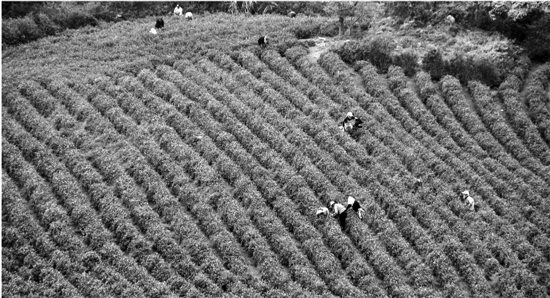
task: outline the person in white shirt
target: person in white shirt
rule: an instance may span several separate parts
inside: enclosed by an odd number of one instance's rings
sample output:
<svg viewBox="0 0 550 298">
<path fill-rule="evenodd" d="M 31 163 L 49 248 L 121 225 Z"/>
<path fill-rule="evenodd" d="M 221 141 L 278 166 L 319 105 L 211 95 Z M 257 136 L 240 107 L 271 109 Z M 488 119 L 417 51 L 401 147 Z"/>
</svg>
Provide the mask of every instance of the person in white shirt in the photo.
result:
<svg viewBox="0 0 550 298">
<path fill-rule="evenodd" d="M 319 208 L 316 213 L 317 217 L 330 215 L 332 208 L 333 212 L 333 217 L 338 219 L 341 226 L 345 231 L 346 224 L 347 212 L 350 208 L 356 212 L 361 220 L 363 218 L 364 210 L 356 199 L 348 195 L 348 204 L 346 208 L 341 204 L 337 203 L 334 201 L 330 201 L 328 204 L 328 208 L 324 207 Z"/>
<path fill-rule="evenodd" d="M 466 200 L 467 205 L 468 203 L 469 208 L 471 211 L 475 211 L 475 204 L 474 200 L 470 195 L 468 190 L 466 190 L 462 192 L 462 198 Z"/>
<path fill-rule="evenodd" d="M 174 15 L 178 16 L 182 16 L 183 14 L 183 9 L 178 5 L 177 5 L 174 10 Z"/>
<path fill-rule="evenodd" d="M 341 226 L 343 230 L 345 230 L 346 224 L 347 212 L 346 212 L 348 208 L 346 208 L 342 205 L 334 201 L 330 201 L 329 204 L 329 208 L 334 210 L 334 212 L 333 217 L 338 219 Z"/>
<path fill-rule="evenodd" d="M 328 216 L 330 213 L 329 209 L 325 207 L 322 207 L 318 209 L 316 213 L 317 217 L 324 216 Z"/>
</svg>

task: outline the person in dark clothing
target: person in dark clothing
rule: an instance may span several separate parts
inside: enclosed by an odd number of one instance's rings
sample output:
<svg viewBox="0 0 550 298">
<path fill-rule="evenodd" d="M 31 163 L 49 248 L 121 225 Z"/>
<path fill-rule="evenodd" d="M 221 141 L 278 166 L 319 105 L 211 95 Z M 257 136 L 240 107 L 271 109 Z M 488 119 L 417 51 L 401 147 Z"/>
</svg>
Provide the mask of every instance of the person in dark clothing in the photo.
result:
<svg viewBox="0 0 550 298">
<path fill-rule="evenodd" d="M 338 219 L 341 226 L 344 231 L 346 227 L 347 209 L 349 208 L 346 208 L 342 205 L 334 201 L 330 201 L 329 204 L 329 208 L 334 210 L 334 212 L 333 217 Z"/>
<path fill-rule="evenodd" d="M 344 131 L 348 132 L 356 141 L 359 136 L 358 128 L 362 128 L 362 121 L 360 118 L 353 116 L 352 112 L 348 112 L 346 117 L 341 124 L 341 129 Z"/>
<path fill-rule="evenodd" d="M 359 202 L 352 197 L 348 195 L 348 204 L 346 208 L 341 204 L 337 203 L 334 201 L 330 201 L 328 205 L 328 209 L 323 207 L 317 213 L 317 215 L 323 214 L 328 215 L 330 211 L 330 209 L 334 210 L 333 218 L 337 218 L 343 230 L 345 230 L 346 226 L 347 213 L 349 209 L 351 209 L 358 213 L 359 218 L 362 219 L 363 217 L 364 210 L 361 206 Z"/>
<path fill-rule="evenodd" d="M 160 18 L 156 20 L 155 28 L 158 30 L 159 29 L 163 29 L 164 27 L 164 22 L 162 18 Z"/>
<path fill-rule="evenodd" d="M 258 40 L 258 45 L 261 47 L 266 47 L 269 43 L 267 35 L 265 36 L 261 36 Z"/>
</svg>

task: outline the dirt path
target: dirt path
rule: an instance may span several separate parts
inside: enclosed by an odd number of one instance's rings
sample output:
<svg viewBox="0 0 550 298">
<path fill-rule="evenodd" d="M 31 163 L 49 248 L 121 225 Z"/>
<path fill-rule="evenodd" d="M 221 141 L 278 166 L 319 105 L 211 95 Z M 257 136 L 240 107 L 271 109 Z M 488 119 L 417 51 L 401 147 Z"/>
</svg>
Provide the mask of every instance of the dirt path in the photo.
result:
<svg viewBox="0 0 550 298">
<path fill-rule="evenodd" d="M 327 51 L 333 46 L 338 46 L 346 42 L 351 41 L 349 40 L 340 40 L 329 38 L 314 38 L 316 39 L 311 39 L 316 42 L 316 46 L 311 47 L 307 50 L 309 50 L 309 54 L 307 56 L 310 61 L 316 63 L 320 56 L 322 54 Z"/>
</svg>

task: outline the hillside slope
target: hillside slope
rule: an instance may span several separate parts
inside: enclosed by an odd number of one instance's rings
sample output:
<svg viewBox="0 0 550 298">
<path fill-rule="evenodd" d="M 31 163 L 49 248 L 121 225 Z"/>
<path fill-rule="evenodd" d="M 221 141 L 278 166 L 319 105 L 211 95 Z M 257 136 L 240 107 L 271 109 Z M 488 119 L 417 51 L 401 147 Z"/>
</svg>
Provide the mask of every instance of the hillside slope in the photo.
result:
<svg viewBox="0 0 550 298">
<path fill-rule="evenodd" d="M 135 23 L 120 23 L 111 28 L 82 30 L 3 52 L 2 129 L 2 295 L 6 297 L 289 297 L 546 297 L 550 296 L 550 149 L 543 109 L 527 111 L 521 108 L 523 82 L 512 76 L 495 92 L 476 81 L 464 86 L 450 75 L 435 83 L 424 71 L 409 79 L 399 67 L 390 67 L 388 74 L 379 74 L 374 66 L 365 60 L 349 66 L 334 52 L 325 52 L 312 61 L 304 44 L 292 37 L 292 27 L 328 20 L 304 18 L 256 17 L 239 20 L 235 16 L 217 15 L 191 22 L 169 19 L 167 29 L 158 35 L 147 34 L 151 19 Z M 362 220 L 350 210 L 344 230 L 333 217 L 317 218 L 315 210 L 333 200 L 345 204 L 349 195 L 359 199 L 366 214 Z M 357 141 L 338 127 L 348 110 L 365 121 Z M 548 85 L 531 83 L 531 102 L 544 101 Z M 271 31 L 274 43 L 261 51 L 255 44 L 256 37 Z M 468 189 L 479 209 L 472 213 L 458 194 Z M 530 78 L 548 79 L 550 65 L 543 65 Z"/>
</svg>

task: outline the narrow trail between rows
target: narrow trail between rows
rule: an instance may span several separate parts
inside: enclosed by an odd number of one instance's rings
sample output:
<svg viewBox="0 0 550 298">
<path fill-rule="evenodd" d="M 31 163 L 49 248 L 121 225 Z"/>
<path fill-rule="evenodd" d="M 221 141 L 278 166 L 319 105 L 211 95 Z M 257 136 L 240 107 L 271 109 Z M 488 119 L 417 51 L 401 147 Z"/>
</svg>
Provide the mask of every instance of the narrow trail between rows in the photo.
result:
<svg viewBox="0 0 550 298">
<path fill-rule="evenodd" d="M 349 40 L 340 40 L 328 38 L 314 38 L 316 39 L 311 39 L 316 42 L 316 45 L 308 49 L 309 52 L 307 56 L 310 61 L 316 63 L 320 57 L 320 55 L 328 51 L 333 46 L 339 46 L 351 40 L 347 39 Z"/>
</svg>

